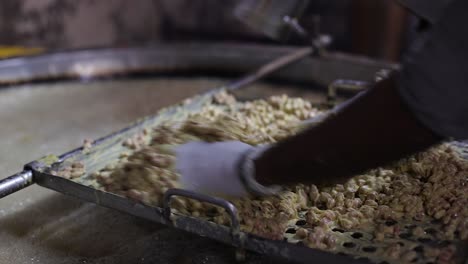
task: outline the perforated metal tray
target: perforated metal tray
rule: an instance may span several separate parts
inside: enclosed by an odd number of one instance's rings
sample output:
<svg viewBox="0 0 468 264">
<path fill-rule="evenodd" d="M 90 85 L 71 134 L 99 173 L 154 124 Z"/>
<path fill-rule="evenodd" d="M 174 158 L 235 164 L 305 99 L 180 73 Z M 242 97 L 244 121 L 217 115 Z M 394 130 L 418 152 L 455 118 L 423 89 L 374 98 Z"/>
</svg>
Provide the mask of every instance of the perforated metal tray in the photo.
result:
<svg viewBox="0 0 468 264">
<path fill-rule="evenodd" d="M 54 161 L 49 157 L 28 164 L 25 169 L 31 171 L 35 182 L 40 185 L 74 197 L 141 217 L 223 242 L 239 248 L 254 251 L 259 253 L 278 256 L 304 263 L 316 262 L 347 263 L 353 263 L 382 262 L 380 257 L 388 242 L 376 243 L 372 240 L 372 234 L 366 233 L 360 230 L 352 230 L 345 232 L 339 229 L 334 230 L 339 238 L 340 243 L 337 248 L 338 254 L 331 253 L 307 247 L 293 238 L 295 230 L 305 222 L 305 215 L 287 230 L 283 241 L 270 240 L 249 234 L 241 232 L 235 206 L 229 202 L 225 200 L 178 189 L 171 189 L 166 192 L 162 208 L 149 206 L 117 195 L 98 190 L 86 185 L 88 175 L 117 160 L 120 153 L 126 149 L 122 145 L 123 140 L 148 127 L 152 127 L 167 119 L 175 120 L 183 118 L 187 111 L 194 111 L 201 108 L 205 102 L 211 100 L 211 96 L 216 90 L 195 98 L 188 104 L 171 107 L 161 111 L 157 116 L 144 119 L 121 131 L 96 141 L 90 149 L 77 149 L 62 155 Z M 421 244 L 433 247 L 444 247 L 452 243 L 457 249 L 456 263 L 465 263 L 467 243 L 462 241 L 451 242 L 447 241 L 437 241 L 436 234 L 438 227 L 436 223 L 393 222 L 388 225 L 398 225 L 403 235 L 396 239 L 391 239 L 393 243 L 403 243 L 411 246 L 418 256 L 413 263 L 427 263 L 432 261 L 424 257 L 421 251 Z M 171 212 L 170 200 L 175 196 L 181 196 L 202 201 L 223 207 L 229 214 L 231 218 L 231 227 L 217 224 L 213 222 Z M 51 175 L 49 171 L 57 171 L 75 161 L 82 161 L 87 169 L 87 174 L 74 181 Z M 427 230 L 436 230 L 423 238 L 412 237 L 411 231 L 417 223 Z M 455 142 L 452 144 L 462 153 L 467 154 L 467 143 Z M 400 263 L 396 259 L 394 263 Z"/>
<path fill-rule="evenodd" d="M 123 130 L 96 141 L 90 150 L 84 151 L 81 147 L 57 157 L 49 156 L 27 164 L 24 171 L 0 182 L 0 197 L 34 183 L 80 199 L 118 210 L 204 236 L 244 249 L 250 250 L 264 254 L 280 256 L 303 263 L 317 262 L 346 263 L 368 263 L 380 251 L 370 252 L 366 249 L 372 242 L 367 234 L 359 234 L 359 230 L 341 233 L 343 238 L 343 247 L 340 255 L 309 248 L 292 240 L 294 229 L 303 224 L 300 220 L 285 233 L 285 241 L 275 241 L 240 232 L 235 208 L 230 202 L 181 190 L 169 190 L 166 194 L 163 207 L 151 207 L 123 197 L 101 191 L 77 182 L 51 175 L 50 170 L 62 166 L 71 161 L 84 161 L 88 173 L 98 170 L 117 158 L 121 149 L 122 140 L 146 127 L 154 126 L 166 118 L 181 118 L 183 114 L 181 107 L 169 107 L 157 116 L 146 118 Z M 245 60 L 237 62 L 240 64 L 224 63 L 237 54 L 226 54 L 225 50 L 219 46 L 190 46 L 164 47 L 159 49 L 115 50 L 102 52 L 88 51 L 74 53 L 68 58 L 62 54 L 52 55 L 46 59 L 42 57 L 32 58 L 26 61 L 19 59 L 0 65 L 0 77 L 8 83 L 15 83 L 37 78 L 58 78 L 86 74 L 97 76 L 111 72 L 115 73 L 159 69 L 164 73 L 176 69 L 210 69 L 224 65 L 226 71 L 244 71 L 256 66 L 252 64 L 244 68 Z M 323 59 L 319 62 L 309 61 L 294 66 L 279 74 L 284 80 L 309 81 L 327 84 L 336 79 L 337 73 L 346 78 L 366 80 L 371 79 L 360 77 L 369 76 L 377 69 L 388 65 L 371 63 L 365 60 L 356 61 L 344 56 L 336 56 Z M 171 213 L 170 203 L 171 197 L 179 195 L 211 203 L 224 207 L 231 216 L 232 226 L 228 227 L 199 219 L 178 214 Z M 208 100 L 213 92 L 195 98 L 190 104 L 182 106 L 184 110 L 192 111 L 197 109 Z M 460 248 L 457 263 L 464 263 L 466 258 L 466 245 L 461 242 L 456 245 Z M 244 52 L 254 57 L 259 53 L 257 48 L 246 47 Z M 457 142 L 461 155 L 468 155 L 467 148 L 464 143 Z M 44 63 L 55 66 L 53 75 L 44 67 Z M 255 64 L 261 64 L 267 59 L 260 56 Z M 206 49 L 208 49 L 212 60 L 206 60 Z M 361 259 L 351 258 L 347 255 L 361 255 Z M 344 243 L 355 243 L 353 247 L 346 247 Z M 136 63 L 135 57 L 140 57 L 144 59 Z M 435 240 L 426 243 L 443 243 Z M 403 225 L 407 223 L 397 223 Z"/>
<path fill-rule="evenodd" d="M 237 218 L 236 208 L 230 203 L 224 200 L 177 189 L 168 190 L 165 195 L 163 208 L 153 207 L 113 194 L 101 191 L 85 185 L 50 174 L 50 170 L 56 170 L 71 161 L 82 161 L 87 169 L 88 174 L 84 176 L 83 182 L 89 173 L 102 168 L 113 161 L 117 160 L 119 154 L 123 149 L 122 144 L 123 140 L 146 127 L 151 127 L 168 118 L 175 119 L 183 117 L 183 113 L 188 110 L 192 111 L 198 109 L 210 98 L 213 91 L 198 97 L 189 104 L 179 107 L 171 107 L 164 110 L 157 116 L 145 119 L 130 127 L 94 142 L 91 149 L 84 151 L 80 148 L 64 154 L 56 159 L 49 157 L 35 161 L 26 165 L 25 169 L 31 171 L 35 182 L 40 185 L 77 198 L 131 214 L 187 231 L 215 239 L 242 249 L 246 249 L 265 254 L 281 256 L 293 260 L 304 262 L 317 261 L 321 262 L 330 261 L 334 263 L 350 263 L 350 258 L 308 248 L 302 245 L 295 245 L 282 241 L 268 240 L 241 232 Z M 232 227 L 224 226 L 192 217 L 171 213 L 170 201 L 173 196 L 183 196 L 218 205 L 224 208 L 231 217 Z"/>
</svg>

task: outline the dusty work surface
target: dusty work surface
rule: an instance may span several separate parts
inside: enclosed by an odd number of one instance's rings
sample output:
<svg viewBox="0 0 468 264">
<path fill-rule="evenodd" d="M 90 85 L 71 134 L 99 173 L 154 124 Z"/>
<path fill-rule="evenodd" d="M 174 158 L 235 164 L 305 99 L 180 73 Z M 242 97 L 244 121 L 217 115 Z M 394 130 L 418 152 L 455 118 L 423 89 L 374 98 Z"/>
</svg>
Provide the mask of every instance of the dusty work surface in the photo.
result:
<svg viewBox="0 0 468 264">
<path fill-rule="evenodd" d="M 82 202 L 37 186 L 33 186 L 0 200 L 0 263 L 208 263 L 235 263 L 234 250 L 228 246 L 154 223 L 94 205 Z M 177 102 L 196 93 L 215 87 L 224 82 L 217 80 L 173 79 L 169 80 L 147 80 L 107 81 L 84 84 L 47 84 L 4 89 L 0 91 L 0 164 L 1 178 L 19 171 L 23 164 L 47 154 L 60 154 L 81 145 L 84 138 L 94 139 L 124 127 L 130 122 L 140 117 L 154 113 L 157 109 Z M 255 96 L 261 96 L 274 90 L 276 95 L 287 91 L 285 87 L 259 84 L 254 89 L 250 89 Z M 273 260 L 259 255 L 249 255 L 246 263 L 286 263 L 280 260 Z M 294 96 L 298 93 L 289 93 Z"/>
</svg>

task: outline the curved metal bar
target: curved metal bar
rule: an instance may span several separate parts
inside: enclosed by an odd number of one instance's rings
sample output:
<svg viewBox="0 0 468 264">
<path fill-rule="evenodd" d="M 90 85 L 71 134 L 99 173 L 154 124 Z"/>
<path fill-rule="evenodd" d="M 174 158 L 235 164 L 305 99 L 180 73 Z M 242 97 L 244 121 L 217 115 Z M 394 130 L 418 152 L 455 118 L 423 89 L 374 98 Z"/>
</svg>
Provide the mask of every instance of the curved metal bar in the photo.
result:
<svg viewBox="0 0 468 264">
<path fill-rule="evenodd" d="M 19 173 L 15 174 L 0 181 L 0 198 L 2 198 L 22 189 L 34 183 L 33 180 L 33 176 L 31 171 L 30 170 L 26 170 Z"/>
<path fill-rule="evenodd" d="M 0 85 L 7 85 L 65 78 L 78 79 L 82 78 L 89 79 L 124 74 L 137 73 L 168 74 L 192 72 L 198 73 L 203 72 L 213 74 L 241 74 L 252 71 L 276 58 L 297 50 L 297 47 L 283 47 L 263 45 L 243 44 L 197 43 L 172 43 L 170 44 L 159 44 L 151 47 L 137 48 L 93 49 L 53 53 L 29 57 L 8 59 L 0 61 Z M 397 69 L 398 65 L 354 55 L 330 52 L 320 57 L 309 57 L 274 74 L 273 79 L 319 84 L 325 86 L 337 79 L 352 79 L 368 81 L 373 79 L 376 72 L 382 69 Z"/>
<path fill-rule="evenodd" d="M 234 90 L 239 89 L 252 83 L 290 64 L 296 62 L 313 53 L 313 49 L 309 47 L 305 47 L 307 48 L 302 48 L 287 54 L 272 61 L 256 70 L 252 73 L 246 76 L 227 85 L 225 89 Z"/>
<path fill-rule="evenodd" d="M 231 232 L 233 236 L 238 236 L 240 233 L 240 224 L 238 218 L 237 208 L 231 203 L 223 199 L 190 191 L 182 189 L 173 188 L 166 191 L 164 195 L 163 202 L 163 206 L 165 218 L 170 222 L 171 210 L 170 203 L 173 196 L 179 196 L 187 198 L 192 199 L 211 204 L 224 208 L 228 213 L 230 217 L 231 221 Z"/>
</svg>

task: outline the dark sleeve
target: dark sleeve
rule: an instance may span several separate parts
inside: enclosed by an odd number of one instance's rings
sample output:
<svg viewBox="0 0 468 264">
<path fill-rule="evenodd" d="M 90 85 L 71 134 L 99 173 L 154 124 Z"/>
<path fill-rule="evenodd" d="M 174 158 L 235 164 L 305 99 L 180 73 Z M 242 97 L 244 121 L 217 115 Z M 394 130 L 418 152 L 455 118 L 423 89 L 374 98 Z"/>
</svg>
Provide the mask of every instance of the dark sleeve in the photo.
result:
<svg viewBox="0 0 468 264">
<path fill-rule="evenodd" d="M 398 83 L 400 95 L 418 120 L 437 134 L 447 138 L 464 139 L 468 138 L 468 0 L 455 0 L 446 8 L 444 13 L 438 21 L 420 41 L 416 43 L 409 55 L 404 61 Z"/>
</svg>

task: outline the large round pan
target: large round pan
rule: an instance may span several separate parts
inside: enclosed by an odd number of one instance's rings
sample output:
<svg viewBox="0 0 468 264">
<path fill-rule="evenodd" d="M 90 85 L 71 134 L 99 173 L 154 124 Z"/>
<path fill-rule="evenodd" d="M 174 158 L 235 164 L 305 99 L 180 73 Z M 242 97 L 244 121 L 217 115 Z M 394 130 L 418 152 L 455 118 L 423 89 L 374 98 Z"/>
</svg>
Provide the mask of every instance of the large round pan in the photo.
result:
<svg viewBox="0 0 468 264">
<path fill-rule="evenodd" d="M 292 47 L 284 47 L 226 44 L 170 44 L 144 48 L 88 50 L 66 52 L 0 61 L 0 130 L 0 175 L 10 175 L 20 170 L 23 164 L 47 154 L 59 154 L 79 146 L 85 138 L 94 139 L 124 127 L 130 122 L 140 117 L 155 113 L 157 109 L 178 102 L 184 98 L 221 85 L 229 78 L 246 73 L 279 56 L 291 51 Z M 103 208 L 84 203 L 33 185 L 27 189 L 0 200 L 0 263 L 232 263 L 232 253 L 229 248 L 211 241 Z M 275 74 L 270 78 L 276 82 L 254 84 L 256 91 L 289 92 L 300 82 L 308 87 L 324 87 L 334 80 L 340 78 L 370 81 L 377 70 L 397 67 L 390 64 L 342 54 L 331 54 L 321 58 L 307 58 Z M 249 263 L 273 263 L 271 259 L 264 257 L 254 257 Z"/>
</svg>

